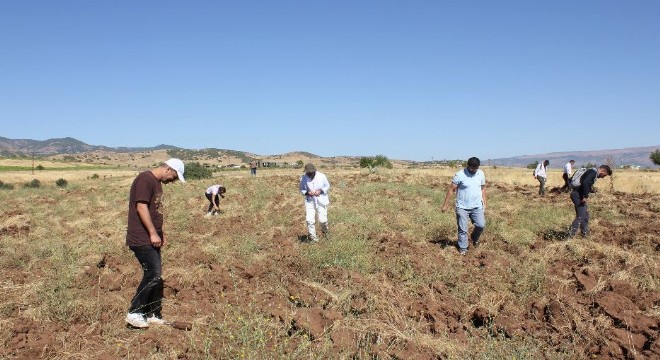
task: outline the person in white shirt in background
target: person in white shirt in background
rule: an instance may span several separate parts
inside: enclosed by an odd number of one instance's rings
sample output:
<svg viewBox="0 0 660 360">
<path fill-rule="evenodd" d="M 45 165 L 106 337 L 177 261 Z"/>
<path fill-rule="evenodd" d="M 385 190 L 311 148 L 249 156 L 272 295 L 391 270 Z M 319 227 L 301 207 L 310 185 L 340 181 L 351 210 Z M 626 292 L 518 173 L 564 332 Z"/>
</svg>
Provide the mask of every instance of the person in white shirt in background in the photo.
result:
<svg viewBox="0 0 660 360">
<path fill-rule="evenodd" d="M 549 160 L 545 160 L 541 163 L 539 163 L 534 172 L 534 177 L 538 180 L 540 184 L 539 191 L 539 195 L 544 196 L 545 194 L 545 185 L 547 178 L 547 173 L 546 171 L 549 164 Z"/>
<path fill-rule="evenodd" d="M 564 186 L 560 189 L 563 191 L 569 191 L 569 184 L 572 172 L 572 166 L 573 166 L 575 162 L 574 160 L 570 160 L 569 162 L 565 164 L 563 172 L 562 177 L 564 181 Z"/>
<path fill-rule="evenodd" d="M 328 232 L 328 218 L 327 214 L 329 202 L 328 194 L 330 185 L 325 174 L 318 171 L 312 163 L 307 163 L 304 168 L 305 173 L 301 178 L 299 188 L 301 193 L 305 198 L 306 221 L 309 241 L 318 241 L 315 224 L 316 222 L 316 215 L 318 212 L 318 218 L 323 236 L 327 238 Z"/>
<path fill-rule="evenodd" d="M 217 184 L 209 187 L 205 192 L 205 196 L 210 203 L 207 212 L 206 216 L 219 215 L 220 212 L 219 207 L 220 197 L 224 198 L 224 193 L 226 192 L 226 188 L 223 185 Z"/>
</svg>

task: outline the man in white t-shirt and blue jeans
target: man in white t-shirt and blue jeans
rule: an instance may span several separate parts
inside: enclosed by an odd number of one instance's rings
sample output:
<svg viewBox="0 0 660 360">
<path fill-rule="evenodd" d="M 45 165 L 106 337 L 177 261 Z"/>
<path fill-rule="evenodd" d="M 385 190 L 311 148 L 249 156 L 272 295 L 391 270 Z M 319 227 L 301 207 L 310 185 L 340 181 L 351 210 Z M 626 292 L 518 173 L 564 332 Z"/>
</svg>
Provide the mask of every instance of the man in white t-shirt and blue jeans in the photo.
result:
<svg viewBox="0 0 660 360">
<path fill-rule="evenodd" d="M 470 237 L 475 248 L 479 245 L 479 238 L 483 231 L 486 225 L 485 216 L 486 200 L 485 181 L 485 174 L 479 169 L 480 161 L 477 157 L 471 157 L 467 163 L 467 167 L 456 173 L 448 190 L 441 211 L 445 212 L 448 208 L 452 193 L 456 193 L 456 202 L 455 209 L 458 232 L 458 246 L 460 255 L 466 255 L 468 248 L 468 219 L 472 222 L 474 228 Z"/>
</svg>

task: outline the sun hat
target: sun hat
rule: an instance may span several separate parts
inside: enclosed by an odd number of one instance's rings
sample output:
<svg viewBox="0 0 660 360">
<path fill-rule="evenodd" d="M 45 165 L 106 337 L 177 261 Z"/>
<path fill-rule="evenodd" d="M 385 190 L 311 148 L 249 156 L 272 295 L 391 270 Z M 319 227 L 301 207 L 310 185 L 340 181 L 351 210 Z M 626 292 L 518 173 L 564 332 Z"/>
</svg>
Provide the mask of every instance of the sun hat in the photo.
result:
<svg viewBox="0 0 660 360">
<path fill-rule="evenodd" d="M 183 183 L 185 182 L 184 175 L 184 164 L 180 159 L 176 158 L 171 158 L 164 163 L 176 171 L 178 179 Z"/>
<path fill-rule="evenodd" d="M 315 166 L 311 163 L 307 163 L 304 168 L 305 173 L 309 173 L 317 171 L 316 170 Z"/>
</svg>

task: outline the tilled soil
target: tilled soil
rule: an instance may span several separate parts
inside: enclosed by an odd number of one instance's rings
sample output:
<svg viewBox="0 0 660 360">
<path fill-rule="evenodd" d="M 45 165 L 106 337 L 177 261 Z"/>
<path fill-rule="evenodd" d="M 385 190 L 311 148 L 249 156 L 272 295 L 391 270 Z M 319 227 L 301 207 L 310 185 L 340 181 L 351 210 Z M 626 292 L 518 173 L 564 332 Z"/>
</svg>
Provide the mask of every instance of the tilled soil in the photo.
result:
<svg viewBox="0 0 660 360">
<path fill-rule="evenodd" d="M 288 197 L 276 194 L 268 210 L 292 211 L 292 223 L 271 229 L 258 229 L 266 240 L 257 244 L 258 260 L 247 263 L 240 258 L 219 261 L 207 251 L 208 220 L 190 221 L 182 231 L 192 239 L 175 258 L 164 250 L 165 314 L 173 320 L 193 323 L 191 329 L 180 330 L 171 327 L 143 330 L 124 329 L 124 312 L 141 275 L 130 252 L 102 252 L 73 279 L 70 286 L 85 296 L 80 306 L 93 302 L 97 309 L 94 317 L 72 313 L 67 321 L 45 320 L 23 315 L 30 304 L 16 303 L 2 310 L 4 326 L 10 329 L 0 354 L 6 358 L 97 358 L 102 359 L 159 357 L 189 359 L 238 355 L 240 346 L 255 346 L 244 338 L 261 331 L 272 331 L 260 345 L 264 358 L 301 356 L 318 353 L 326 357 L 388 359 L 431 359 L 468 357 L 476 339 L 498 339 L 503 342 L 527 341 L 544 350 L 533 354 L 546 358 L 660 359 L 660 289 L 644 288 L 619 275 L 625 272 L 657 284 L 660 269 L 640 266 L 631 269 L 630 257 L 641 257 L 656 265 L 660 243 L 660 222 L 658 218 L 658 195 L 598 194 L 600 207 L 610 207 L 627 216 L 626 223 L 598 220 L 589 239 L 564 240 L 561 230 L 538 230 L 538 239 L 526 249 L 507 243 L 490 234 L 483 245 L 455 262 L 472 278 L 468 281 L 496 288 L 502 281 L 515 282 L 515 278 L 504 275 L 525 252 L 553 253 L 580 241 L 613 245 L 623 253 L 614 255 L 597 251 L 584 256 L 553 258 L 538 286 L 543 289 L 537 296 L 504 301 L 494 308 L 470 305 L 478 303 L 472 294 L 460 295 L 461 279 L 401 285 L 403 268 L 414 274 L 431 274 L 447 252 L 455 252 L 453 234 L 420 240 L 389 229 L 364 235 L 379 263 L 406 265 L 384 267 L 367 276 L 338 265 L 312 272 L 313 265 L 301 253 L 301 246 L 324 246 L 326 239 L 317 244 L 306 243 L 300 225 L 300 209 L 283 209 Z M 211 238 L 226 238 L 254 225 L 254 219 L 241 214 L 222 213 L 221 224 L 211 232 Z M 18 220 L 26 215 L 15 211 L 2 212 L 5 226 L 0 228 L 1 236 L 28 236 L 36 225 Z M 34 281 L 40 275 L 4 268 L 3 282 L 17 289 Z M 492 193 L 532 195 L 536 189 L 522 186 L 494 185 Z M 552 190 L 545 201 L 567 202 L 567 195 Z M 6 297 L 15 293 L 5 289 Z M 303 343 L 307 352 L 299 352 Z M 214 343 L 205 347 L 207 339 Z"/>
</svg>

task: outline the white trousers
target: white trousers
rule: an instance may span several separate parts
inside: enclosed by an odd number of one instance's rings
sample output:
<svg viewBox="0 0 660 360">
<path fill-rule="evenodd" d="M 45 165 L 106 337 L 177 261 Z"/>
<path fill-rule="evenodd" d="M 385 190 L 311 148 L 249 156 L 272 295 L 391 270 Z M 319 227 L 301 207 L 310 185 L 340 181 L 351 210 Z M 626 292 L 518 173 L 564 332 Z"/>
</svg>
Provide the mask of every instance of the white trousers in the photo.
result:
<svg viewBox="0 0 660 360">
<path fill-rule="evenodd" d="M 314 201 L 305 201 L 306 216 L 306 220 L 309 237 L 312 239 L 317 239 L 316 231 L 315 227 L 316 219 L 316 215 L 318 212 L 318 219 L 323 233 L 327 233 L 328 229 L 327 224 L 328 219 L 327 216 L 327 209 L 328 205 L 323 205 L 318 203 Z"/>
</svg>

